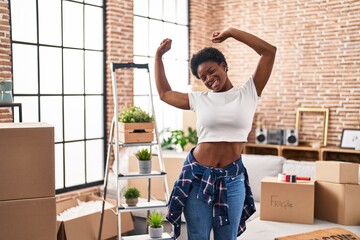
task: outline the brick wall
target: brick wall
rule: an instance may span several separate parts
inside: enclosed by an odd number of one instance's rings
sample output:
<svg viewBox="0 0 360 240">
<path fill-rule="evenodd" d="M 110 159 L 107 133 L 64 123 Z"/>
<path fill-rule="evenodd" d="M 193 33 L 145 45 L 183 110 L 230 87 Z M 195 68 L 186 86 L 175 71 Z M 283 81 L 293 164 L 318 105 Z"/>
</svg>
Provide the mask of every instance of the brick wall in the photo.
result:
<svg viewBox="0 0 360 240">
<path fill-rule="evenodd" d="M 8 0 L 2 0 L 0 3 L 0 81 L 7 79 L 12 79 L 11 66 L 11 54 L 10 37 L 10 33 L 9 10 L 9 5 Z M 8 122 L 12 120 L 11 110 L 7 108 L 0 108 L 0 122 Z"/>
<path fill-rule="evenodd" d="M 112 86 L 110 64 L 113 62 L 133 62 L 133 1 L 114 0 L 106 1 L 106 88 L 107 100 L 106 98 L 107 106 L 107 134 L 109 138 L 110 127 L 113 116 L 113 110 L 114 106 L 113 101 Z M 129 106 L 133 104 L 133 71 L 129 69 L 125 71 L 118 70 L 117 73 L 118 109 L 120 110 L 124 107 Z"/>
<path fill-rule="evenodd" d="M 111 80 L 111 75 L 110 66 L 111 62 L 133 62 L 133 1 L 111 0 L 106 2 L 106 56 L 106 89 L 108 109 L 108 125 L 109 127 L 113 113 L 113 98 Z M 117 70 L 117 85 L 119 100 L 119 109 L 125 106 L 130 106 L 133 102 L 133 72 L 131 69 L 124 71 Z"/>
<path fill-rule="evenodd" d="M 275 1 L 245 1 L 227 0 L 221 1 L 209 0 L 202 4 L 197 1 L 190 1 L 190 44 L 192 53 L 203 47 L 212 45 L 208 40 L 213 30 L 221 30 L 230 26 L 236 27 L 252 33 L 264 39 L 277 46 L 277 57 L 271 78 L 263 93 L 254 122 L 254 128 L 261 125 L 268 128 L 289 129 L 294 128 L 296 111 L 298 107 L 319 107 L 329 108 L 330 114 L 328 144 L 339 146 L 343 128 L 360 128 L 360 22 L 360 2 L 352 0 L 330 1 L 323 0 L 315 1 L 295 1 L 291 0 Z M 253 50 L 233 40 L 229 40 L 222 44 L 212 44 L 224 52 L 229 64 L 229 76 L 235 85 L 241 85 L 245 80 L 255 69 L 258 57 Z M 310 141 L 321 138 L 321 119 L 318 115 L 304 114 L 302 118 L 303 122 L 300 134 L 300 141 Z M 192 83 L 196 86 L 200 83 L 192 77 Z M 254 141 L 254 131 L 252 131 L 249 141 Z"/>
<path fill-rule="evenodd" d="M 264 92 L 255 117 L 254 128 L 261 125 L 270 128 L 295 128 L 296 107 L 325 107 L 330 109 L 329 134 L 328 139 L 329 145 L 339 145 L 342 128 L 360 128 L 360 53 L 360 2 L 352 0 L 330 1 L 321 0 L 317 1 L 243 1 L 231 0 L 217 1 L 213 0 L 201 1 L 190 0 L 190 55 L 203 47 L 212 45 L 209 38 L 212 31 L 221 30 L 229 26 L 237 27 L 259 36 L 277 46 L 278 50 L 273 73 Z M 106 65 L 108 117 L 108 130 L 112 114 L 113 104 L 111 88 L 111 74 L 109 70 L 109 62 L 127 62 L 133 60 L 133 32 L 133 1 L 110 0 L 106 2 L 106 52 L 107 56 Z M 255 69 L 258 57 L 251 49 L 230 39 L 222 44 L 215 46 L 222 50 L 227 58 L 229 66 L 229 77 L 236 85 L 240 85 Z M 0 80 L 11 78 L 8 0 L 3 0 L 0 4 Z M 120 98 L 119 107 L 132 105 L 132 71 L 127 72 L 117 79 Z M 301 140 L 310 140 L 318 137 L 319 127 L 318 116 L 312 117 L 306 113 L 303 120 L 305 132 L 301 132 Z M 195 88 L 202 85 L 192 77 L 190 78 Z M 254 139 L 253 131 L 249 141 Z"/>
</svg>

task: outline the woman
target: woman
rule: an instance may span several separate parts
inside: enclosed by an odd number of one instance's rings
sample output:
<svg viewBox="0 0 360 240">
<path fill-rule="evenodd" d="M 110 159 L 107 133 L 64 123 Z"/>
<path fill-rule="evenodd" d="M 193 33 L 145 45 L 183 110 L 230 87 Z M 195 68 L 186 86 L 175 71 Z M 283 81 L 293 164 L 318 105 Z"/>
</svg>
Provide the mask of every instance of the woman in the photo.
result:
<svg viewBox="0 0 360 240">
<path fill-rule="evenodd" d="M 167 218 L 175 227 L 175 237 L 180 236 L 181 214 L 183 212 L 186 220 L 188 239 L 195 240 L 210 240 L 210 232 L 213 228 L 214 240 L 235 240 L 245 229 L 245 221 L 255 210 L 247 174 L 241 160 L 241 151 L 250 131 L 258 99 L 270 76 L 275 58 L 276 48 L 263 40 L 249 33 L 233 28 L 229 28 L 221 32 L 213 32 L 210 40 L 214 43 L 220 43 L 231 37 L 247 45 L 256 51 L 260 56 L 256 70 L 241 88 L 234 87 L 227 74 L 228 68 L 225 58 L 221 52 L 215 48 L 205 48 L 192 56 L 191 63 L 192 74 L 203 82 L 210 92 L 201 92 L 183 93 L 172 90 L 166 78 L 162 57 L 171 47 L 171 39 L 164 39 L 158 48 L 155 57 L 155 76 L 157 89 L 161 100 L 177 108 L 196 111 L 199 143 L 188 155 L 179 178 L 175 183 L 169 202 L 169 210 Z"/>
</svg>

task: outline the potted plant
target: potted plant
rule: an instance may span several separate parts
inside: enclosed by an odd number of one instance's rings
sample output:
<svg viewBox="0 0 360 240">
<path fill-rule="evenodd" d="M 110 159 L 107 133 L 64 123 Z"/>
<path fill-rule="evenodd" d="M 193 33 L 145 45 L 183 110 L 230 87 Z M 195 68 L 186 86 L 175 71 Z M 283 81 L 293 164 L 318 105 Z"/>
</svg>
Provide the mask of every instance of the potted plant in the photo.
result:
<svg viewBox="0 0 360 240">
<path fill-rule="evenodd" d="M 123 194 L 126 200 L 126 204 L 129 206 L 136 206 L 137 202 L 138 202 L 138 198 L 140 195 L 140 191 L 135 187 L 128 187 L 124 192 L 124 194 Z"/>
<path fill-rule="evenodd" d="M 165 218 L 164 215 L 156 211 L 152 211 L 147 218 L 148 228 L 149 234 L 151 238 L 158 238 L 162 237 L 163 231 L 163 226 Z"/>
<path fill-rule="evenodd" d="M 150 151 L 148 148 L 144 148 L 140 150 L 135 154 L 135 155 L 138 160 L 139 166 L 139 173 L 142 174 L 146 174 L 151 172 L 151 164 L 152 152 L 150 147 Z"/>
<path fill-rule="evenodd" d="M 120 141 L 126 143 L 153 142 L 154 136 L 153 132 L 154 130 L 154 126 L 153 117 L 151 116 L 140 108 L 135 106 L 131 106 L 122 110 L 119 114 L 118 118 L 119 124 L 119 133 Z"/>
<path fill-rule="evenodd" d="M 171 134 L 167 137 L 164 137 L 162 142 L 161 145 L 163 149 L 173 150 L 184 151 L 186 146 L 189 144 L 190 148 L 197 144 L 198 139 L 197 135 L 197 131 L 190 127 L 189 126 L 187 136 L 183 130 L 174 130 L 170 131 L 169 129 L 164 129 L 166 130 L 162 132 L 162 134 L 169 133 Z"/>
</svg>

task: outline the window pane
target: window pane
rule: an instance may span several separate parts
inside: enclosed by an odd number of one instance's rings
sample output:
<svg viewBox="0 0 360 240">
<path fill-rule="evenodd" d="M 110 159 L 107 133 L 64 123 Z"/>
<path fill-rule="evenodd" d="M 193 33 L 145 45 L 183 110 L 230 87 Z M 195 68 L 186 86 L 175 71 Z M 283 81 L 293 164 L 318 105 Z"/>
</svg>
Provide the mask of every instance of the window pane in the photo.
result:
<svg viewBox="0 0 360 240">
<path fill-rule="evenodd" d="M 64 187 L 63 183 L 64 179 L 63 176 L 64 171 L 63 166 L 64 168 L 63 161 L 63 144 L 55 144 L 55 185 L 56 189 L 59 189 Z"/>
<path fill-rule="evenodd" d="M 133 50 L 135 55 L 142 55 L 147 56 L 148 54 L 148 41 L 144 41 L 145 39 L 147 40 L 149 35 L 148 31 L 149 31 L 148 27 L 149 27 L 148 19 L 140 17 L 134 17 L 134 43 L 133 41 L 134 46 L 134 50 Z M 156 50 L 155 48 L 154 51 Z"/>
<path fill-rule="evenodd" d="M 22 118 L 23 122 L 37 122 L 39 121 L 38 112 L 39 114 L 38 103 L 38 97 L 14 97 L 14 102 L 18 103 L 22 103 Z"/>
<path fill-rule="evenodd" d="M 176 81 L 178 82 L 176 86 L 178 87 L 179 91 L 186 92 L 190 91 L 189 90 L 189 65 L 188 61 L 184 60 L 177 60 L 175 64 L 179 67 L 177 68 L 176 73 L 177 71 Z"/>
<path fill-rule="evenodd" d="M 189 49 L 188 44 L 189 44 L 188 31 L 188 27 L 179 25 L 177 25 L 176 32 L 176 41 L 173 42 L 175 53 L 178 59 L 187 60 L 188 58 L 188 53 Z"/>
<path fill-rule="evenodd" d="M 104 144 L 103 140 L 92 140 L 86 142 L 86 161 L 87 163 L 86 168 L 87 174 L 86 178 L 87 182 L 89 182 L 103 180 L 104 174 Z"/>
<path fill-rule="evenodd" d="M 149 56 L 155 56 L 156 49 L 157 49 L 163 39 L 163 23 L 160 21 L 154 20 L 150 20 L 149 29 L 149 33 L 151 33 L 149 36 Z"/>
<path fill-rule="evenodd" d="M 84 146 L 84 142 L 75 142 L 71 143 L 66 143 L 65 146 L 65 183 L 66 187 L 83 184 L 85 183 L 85 165 Z"/>
<path fill-rule="evenodd" d="M 63 50 L 64 64 L 64 93 L 67 94 L 83 94 L 84 92 L 84 71 L 83 54 L 83 50 L 65 49 Z"/>
<path fill-rule="evenodd" d="M 38 0 L 39 10 L 39 42 L 43 44 L 48 44 L 60 46 L 61 44 L 61 0 Z"/>
<path fill-rule="evenodd" d="M 150 100 L 148 96 L 135 96 L 134 99 L 134 105 L 141 108 L 143 110 L 151 114 L 151 109 Z"/>
<path fill-rule="evenodd" d="M 176 0 L 166 0 L 162 3 L 164 3 L 164 20 L 166 21 L 175 22 L 176 14 L 175 8 L 176 4 Z"/>
<path fill-rule="evenodd" d="M 62 117 L 63 117 L 62 110 L 62 97 L 58 96 L 48 96 L 50 97 L 45 96 L 41 96 L 40 98 L 41 110 L 41 122 L 46 122 L 54 126 L 55 130 L 55 142 L 58 142 L 63 140 L 63 138 L 62 134 L 63 130 Z"/>
<path fill-rule="evenodd" d="M 188 25 L 188 0 L 177 0 L 177 23 L 184 24 L 184 25 Z"/>
<path fill-rule="evenodd" d="M 36 14 L 36 0 L 12 0 L 11 3 L 11 28 L 12 40 L 19 41 L 23 41 L 28 42 L 37 43 L 37 37 Z"/>
<path fill-rule="evenodd" d="M 164 59 L 164 65 L 166 70 L 167 68 L 167 76 L 169 81 L 172 88 L 177 90 L 178 91 L 185 92 L 188 80 L 187 82 L 187 77 L 183 78 L 185 74 L 189 73 L 188 72 L 188 68 L 183 68 L 186 66 L 184 64 L 180 65 L 180 62 L 176 60 L 172 59 Z"/>
<path fill-rule="evenodd" d="M 104 131 L 103 106 L 103 97 L 101 96 L 87 96 L 86 99 L 86 138 L 102 138 L 104 135 Z"/>
<path fill-rule="evenodd" d="M 103 6 L 103 0 L 85 0 L 84 3 L 95 5 L 99 6 Z"/>
<path fill-rule="evenodd" d="M 17 94 L 23 93 L 24 94 L 38 94 L 38 76 L 37 67 L 38 69 L 37 60 L 37 46 L 18 44 L 13 44 L 13 76 L 14 84 L 13 82 L 14 89 L 14 93 Z"/>
<path fill-rule="evenodd" d="M 164 38 L 168 38 L 172 39 L 172 48 L 166 53 L 165 58 L 176 58 L 179 56 L 176 56 L 177 52 L 175 48 L 176 47 L 176 43 L 179 42 L 179 39 L 177 39 L 177 35 L 176 31 L 177 29 L 177 25 L 170 23 L 168 23 L 164 22 Z"/>
<path fill-rule="evenodd" d="M 147 71 L 143 69 L 134 69 L 134 88 L 133 86 L 134 95 L 144 95 L 144 94 L 148 95 L 149 93 L 149 86 L 148 82 L 149 75 Z M 134 62 L 140 64 L 144 63 L 148 63 L 149 59 L 150 58 L 144 57 L 134 57 Z M 150 71 L 150 73 L 153 72 L 152 69 L 151 69 L 149 65 Z M 154 88 L 153 91 L 156 91 L 155 86 L 154 84 Z"/>
<path fill-rule="evenodd" d="M 63 1 L 63 45 L 69 47 L 75 47 L 82 48 L 83 46 L 83 6 L 82 4 L 65 1 Z"/>
<path fill-rule="evenodd" d="M 150 0 L 134 0 L 134 14 L 137 15 L 145 16 L 147 17 L 149 13 L 148 5 L 148 1 Z"/>
<path fill-rule="evenodd" d="M 152 18 L 162 19 L 163 17 L 162 11 L 163 12 L 162 0 L 150 0 L 149 7 L 149 17 Z"/>
<path fill-rule="evenodd" d="M 85 51 L 85 92 L 88 94 L 102 94 L 103 92 L 104 79 L 103 60 L 103 52 L 89 51 Z"/>
<path fill-rule="evenodd" d="M 64 115 L 65 137 L 65 141 L 83 139 L 84 137 L 84 98 L 79 96 L 65 96 L 64 99 Z"/>
<path fill-rule="evenodd" d="M 61 48 L 49 47 L 42 47 L 41 45 L 39 50 L 40 54 L 39 60 L 40 62 L 40 93 L 45 94 L 62 94 L 62 53 Z"/>
<path fill-rule="evenodd" d="M 149 58 L 149 65 L 150 73 L 151 85 L 153 90 L 153 94 L 156 95 L 158 95 L 157 88 L 156 90 L 155 75 L 155 71 L 151 71 L 154 69 L 154 58 Z M 168 70 L 164 70 L 167 72 L 168 72 Z"/>
<path fill-rule="evenodd" d="M 99 7 L 89 6 L 85 5 L 85 48 L 88 49 L 102 50 L 103 48 L 103 40 L 104 36 L 103 29 L 103 9 Z"/>
</svg>

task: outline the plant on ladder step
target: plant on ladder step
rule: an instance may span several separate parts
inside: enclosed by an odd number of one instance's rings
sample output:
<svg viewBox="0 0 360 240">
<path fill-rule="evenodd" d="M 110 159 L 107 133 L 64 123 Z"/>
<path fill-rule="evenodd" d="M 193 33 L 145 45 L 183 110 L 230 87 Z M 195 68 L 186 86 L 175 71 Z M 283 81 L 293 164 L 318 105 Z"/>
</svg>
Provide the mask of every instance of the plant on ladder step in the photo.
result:
<svg viewBox="0 0 360 240">
<path fill-rule="evenodd" d="M 162 237 L 163 231 L 163 226 L 165 218 L 166 217 L 162 214 L 156 211 L 154 211 L 150 213 L 147 219 L 147 222 L 149 225 L 148 229 L 150 237 L 153 238 L 158 238 Z"/>
<path fill-rule="evenodd" d="M 150 151 L 148 148 L 144 148 L 140 150 L 135 154 L 135 155 L 138 160 L 139 166 L 139 173 L 142 174 L 146 174 L 151 172 L 151 164 L 152 152 L 150 147 Z"/>
</svg>

